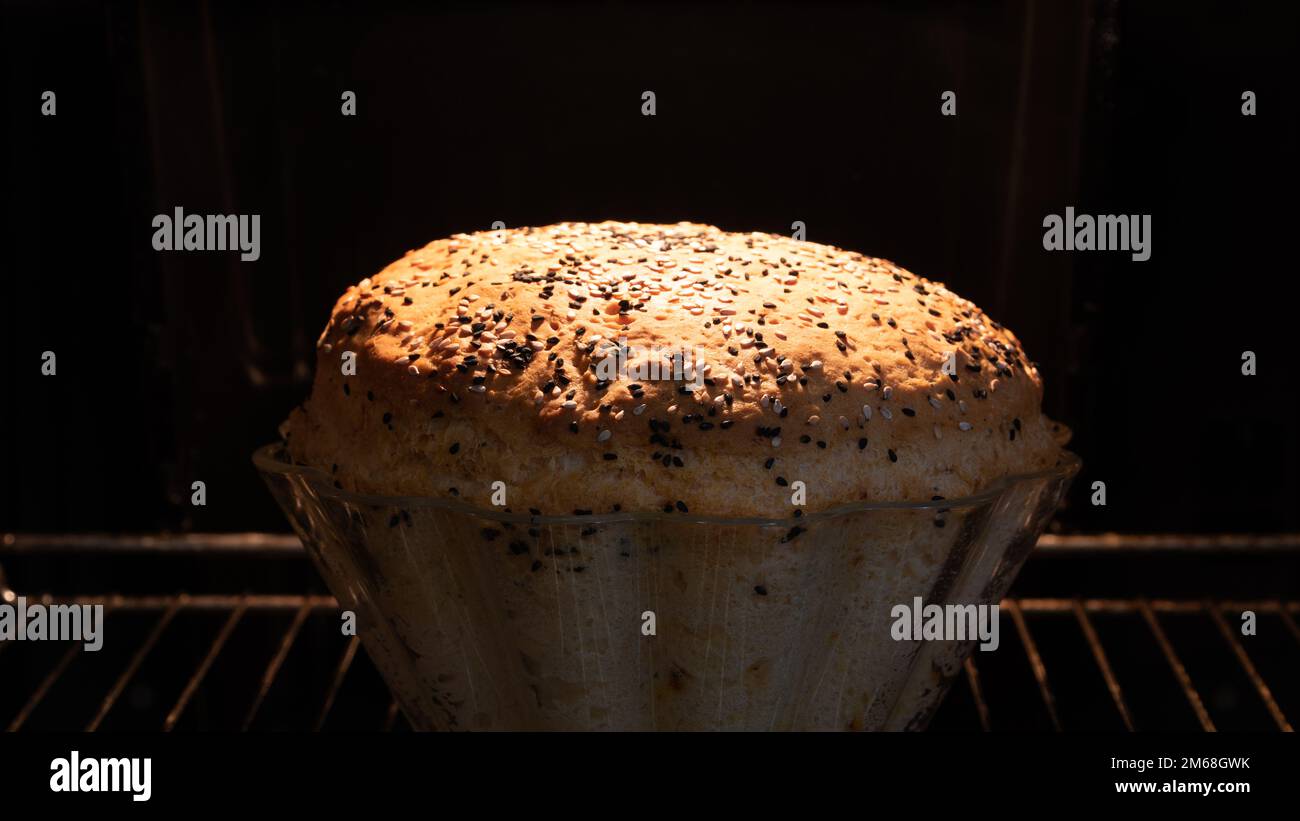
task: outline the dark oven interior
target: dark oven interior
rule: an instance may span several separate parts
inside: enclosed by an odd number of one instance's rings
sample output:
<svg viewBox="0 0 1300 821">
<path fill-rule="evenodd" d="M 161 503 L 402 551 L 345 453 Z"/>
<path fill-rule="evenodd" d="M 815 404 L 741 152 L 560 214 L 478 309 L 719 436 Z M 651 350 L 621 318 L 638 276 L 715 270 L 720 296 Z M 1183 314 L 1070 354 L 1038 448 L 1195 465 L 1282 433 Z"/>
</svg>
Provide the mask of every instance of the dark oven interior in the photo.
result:
<svg viewBox="0 0 1300 821">
<path fill-rule="evenodd" d="M 1006 601 L 1006 651 L 973 657 L 931 725 L 931 730 L 1281 730 L 1300 716 L 1298 385 L 1289 367 L 1295 293 L 1290 194 L 1297 189 L 1294 6 L 1217 4 L 1166 15 L 1157 5 L 1073 0 L 908 6 L 860 4 L 682 4 L 350 5 L 79 2 L 7 5 L 0 30 L 7 98 L 27 101 L 58 88 L 58 120 L 40 117 L 35 104 L 7 118 L 3 139 L 5 321 L 0 323 L 0 558 L 7 594 L 104 602 L 121 640 L 96 655 L 52 643 L 0 644 L 0 724 L 16 730 L 394 729 L 405 723 L 360 647 L 334 630 L 333 603 L 248 461 L 310 388 L 314 342 L 339 292 L 415 245 L 456 232 L 573 220 L 705 221 L 729 230 L 785 232 L 802 220 L 811 239 L 888 258 L 947 284 L 1014 329 L 1045 375 L 1044 411 L 1070 427 L 1085 469 Z M 191 210 L 263 215 L 262 258 L 154 253 L 149 218 L 180 203 Z M 1155 226 L 1152 258 L 1043 252 L 1041 219 L 1070 205 L 1089 213 L 1151 213 Z M 642 88 L 656 89 L 663 110 L 651 123 L 637 113 Z M 339 119 L 339 89 L 355 89 L 364 117 Z M 940 92 L 958 89 L 958 117 L 939 119 Z M 1258 614 L 1258 634 L 1245 644 L 1238 628 L 1244 609 Z M 59 350 L 59 378 L 41 376 L 40 352 Z M 1258 94 L 1260 116 L 1240 116 L 1242 89 Z M 209 504 L 189 504 L 193 481 L 207 482 Z M 1239 374 L 1243 351 L 1259 354 L 1257 375 Z M 1109 504 L 1093 504 L 1094 482 L 1106 482 Z"/>
<path fill-rule="evenodd" d="M 103 603 L 117 641 L 96 654 L 53 643 L 0 644 L 0 721 L 11 731 L 70 730 L 141 731 L 232 730 L 401 731 L 410 729 L 357 640 L 339 635 L 336 603 L 322 587 L 295 537 L 255 534 L 128 538 L 104 537 L 6 537 L 0 559 L 8 575 L 4 595 L 49 602 Z M 1300 545 L 1296 537 L 1045 536 L 1003 606 L 1008 625 L 1000 652 L 971 655 L 929 728 L 937 732 L 1022 731 L 1287 731 L 1300 711 L 1300 609 L 1291 578 Z M 1256 613 L 1258 634 L 1244 644 L 1238 628 L 1244 611 Z M 159 563 L 167 566 L 168 587 L 154 585 Z"/>
</svg>

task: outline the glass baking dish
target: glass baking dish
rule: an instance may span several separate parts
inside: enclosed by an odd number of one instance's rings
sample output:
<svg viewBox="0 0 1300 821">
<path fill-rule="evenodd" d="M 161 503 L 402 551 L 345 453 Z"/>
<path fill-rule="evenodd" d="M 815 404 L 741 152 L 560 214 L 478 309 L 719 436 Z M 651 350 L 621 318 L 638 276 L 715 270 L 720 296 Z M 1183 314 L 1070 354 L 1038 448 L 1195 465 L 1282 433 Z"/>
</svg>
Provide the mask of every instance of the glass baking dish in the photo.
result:
<svg viewBox="0 0 1300 821">
<path fill-rule="evenodd" d="M 856 503 L 799 517 L 741 519 L 657 512 L 554 516 L 476 508 L 449 498 L 364 496 L 335 488 L 328 474 L 291 462 L 279 444 L 258 449 L 253 460 L 342 608 L 355 612 L 362 642 L 413 726 L 422 730 L 922 730 L 975 642 L 894 640 L 895 605 L 995 604 L 1000 601 L 1081 465 L 1068 451 L 1053 469 L 1004 479 L 976 496 L 919 503 Z"/>
</svg>

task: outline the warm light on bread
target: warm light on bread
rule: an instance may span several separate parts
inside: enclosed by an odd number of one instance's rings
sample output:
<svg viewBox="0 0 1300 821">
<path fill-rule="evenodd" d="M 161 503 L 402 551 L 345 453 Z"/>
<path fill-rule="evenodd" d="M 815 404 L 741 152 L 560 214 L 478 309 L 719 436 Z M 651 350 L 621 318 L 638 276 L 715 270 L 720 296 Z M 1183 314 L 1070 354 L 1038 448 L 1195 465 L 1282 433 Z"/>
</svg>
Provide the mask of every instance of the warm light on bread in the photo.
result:
<svg viewBox="0 0 1300 821">
<path fill-rule="evenodd" d="M 318 345 L 317 374 L 311 398 L 289 421 L 289 444 L 295 460 L 330 471 L 341 488 L 374 494 L 454 496 L 487 507 L 495 481 L 505 482 L 511 507 L 553 513 L 653 510 L 744 516 L 788 516 L 791 482 L 805 482 L 808 511 L 856 501 L 910 501 L 969 496 L 1002 477 L 1049 467 L 1058 459 L 1060 431 L 1040 412 L 1041 382 L 1014 335 L 957 294 L 886 261 L 831 247 L 763 233 L 729 233 L 707 225 L 603 222 L 480 232 L 431 242 L 349 289 L 339 300 Z M 684 349 L 695 371 L 678 368 L 679 379 L 641 379 L 634 363 L 629 377 L 608 379 L 612 346 L 623 345 L 662 361 L 658 376 L 673 375 L 664 352 Z M 355 375 L 344 374 L 345 352 L 355 353 Z"/>
</svg>

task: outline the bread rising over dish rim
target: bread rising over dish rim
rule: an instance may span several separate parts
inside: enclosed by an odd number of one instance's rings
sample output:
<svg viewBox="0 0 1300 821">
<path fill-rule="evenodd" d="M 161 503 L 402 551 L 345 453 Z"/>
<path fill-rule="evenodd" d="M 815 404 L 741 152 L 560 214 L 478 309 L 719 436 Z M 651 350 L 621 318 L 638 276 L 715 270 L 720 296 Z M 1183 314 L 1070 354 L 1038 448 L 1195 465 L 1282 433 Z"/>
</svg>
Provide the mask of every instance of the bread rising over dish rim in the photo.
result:
<svg viewBox="0 0 1300 821">
<path fill-rule="evenodd" d="M 973 496 L 1004 478 L 1058 465 L 1067 432 L 1041 414 L 1041 380 L 1013 334 L 956 293 L 887 261 L 828 246 L 762 233 L 729 233 L 705 224 L 572 223 L 454 235 L 415 250 L 344 292 L 318 342 L 316 376 L 311 396 L 284 427 L 292 459 L 327 473 L 338 488 L 369 495 L 453 497 L 486 508 L 503 487 L 509 508 L 551 514 L 657 511 L 725 516 L 783 516 L 793 511 L 793 488 L 804 491 L 802 510 L 824 510 L 855 502 L 917 502 Z"/>
</svg>

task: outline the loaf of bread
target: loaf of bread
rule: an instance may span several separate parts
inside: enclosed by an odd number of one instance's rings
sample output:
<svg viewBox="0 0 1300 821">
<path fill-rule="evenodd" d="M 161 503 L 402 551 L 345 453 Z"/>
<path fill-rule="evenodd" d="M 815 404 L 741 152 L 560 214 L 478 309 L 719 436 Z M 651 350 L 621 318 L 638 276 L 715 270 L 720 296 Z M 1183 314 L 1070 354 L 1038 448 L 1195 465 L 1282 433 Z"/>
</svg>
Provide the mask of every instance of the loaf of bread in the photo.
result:
<svg viewBox="0 0 1300 821">
<path fill-rule="evenodd" d="M 968 496 L 1003 478 L 1056 464 L 1064 433 L 1040 412 L 1041 381 L 1015 336 L 967 300 L 892 263 L 824 245 L 763 233 L 729 233 L 708 225 L 602 222 L 490 231 L 433 241 L 346 290 L 320 338 L 312 397 L 288 420 L 287 435 L 293 460 L 331 473 L 338 487 L 370 495 L 452 497 L 486 508 L 498 481 L 511 508 L 549 515 L 645 510 L 733 517 L 789 515 L 792 483 L 804 482 L 807 512 L 858 501 L 897 502 Z"/>
<path fill-rule="evenodd" d="M 968 640 L 900 641 L 890 632 L 895 607 L 920 597 L 928 603 L 989 604 L 999 601 L 1077 467 L 1061 449 L 1063 432 L 1042 415 L 1040 378 L 1011 333 L 954 293 L 883 260 L 775 235 L 727 233 L 711 226 L 605 222 L 485 232 L 432 242 L 346 291 L 320 339 L 314 391 L 287 423 L 288 455 L 301 466 L 268 478 L 342 606 L 358 611 L 365 645 L 414 726 L 424 729 L 894 729 L 923 727 L 970 648 Z"/>
</svg>

